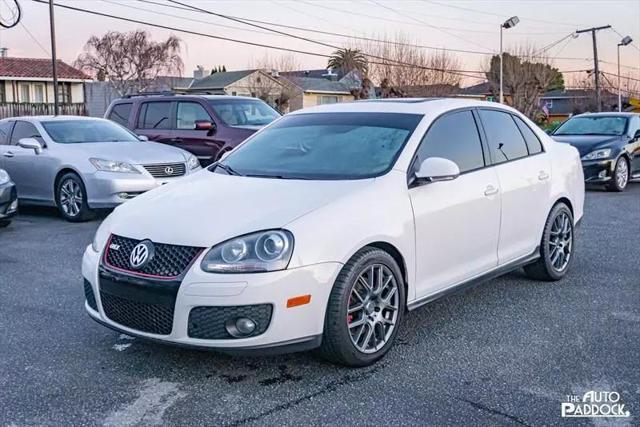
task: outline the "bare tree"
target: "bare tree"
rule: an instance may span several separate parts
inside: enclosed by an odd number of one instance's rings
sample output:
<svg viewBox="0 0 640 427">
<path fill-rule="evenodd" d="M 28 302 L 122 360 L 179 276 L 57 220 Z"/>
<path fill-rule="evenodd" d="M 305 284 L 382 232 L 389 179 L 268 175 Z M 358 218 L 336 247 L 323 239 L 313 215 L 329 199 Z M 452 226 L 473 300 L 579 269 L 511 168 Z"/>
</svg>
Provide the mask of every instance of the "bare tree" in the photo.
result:
<svg viewBox="0 0 640 427">
<path fill-rule="evenodd" d="M 249 64 L 249 68 L 254 69 L 261 69 L 270 71 L 274 70 L 279 72 L 296 71 L 301 69 L 301 65 L 297 58 L 291 54 L 285 54 L 278 56 L 272 56 L 266 53 L 263 56 L 255 60 L 252 60 Z"/>
<path fill-rule="evenodd" d="M 171 36 L 164 41 L 157 42 L 151 41 L 149 32 L 139 30 L 127 33 L 112 31 L 100 37 L 92 36 L 85 45 L 83 53 L 79 55 L 75 62 L 75 66 L 102 81 L 109 81 L 117 93 L 121 96 L 126 94 L 144 90 L 151 85 L 156 77 L 173 73 L 181 74 L 183 69 L 183 63 L 180 56 L 181 42 L 179 38 Z"/>
<path fill-rule="evenodd" d="M 289 106 L 289 102 L 295 94 L 297 90 L 295 86 L 290 81 L 285 78 L 280 77 L 276 71 L 264 70 L 258 70 L 258 72 L 251 74 L 247 79 L 247 88 L 253 96 L 258 98 L 266 102 L 276 108 L 282 113 L 288 112 Z"/>
</svg>

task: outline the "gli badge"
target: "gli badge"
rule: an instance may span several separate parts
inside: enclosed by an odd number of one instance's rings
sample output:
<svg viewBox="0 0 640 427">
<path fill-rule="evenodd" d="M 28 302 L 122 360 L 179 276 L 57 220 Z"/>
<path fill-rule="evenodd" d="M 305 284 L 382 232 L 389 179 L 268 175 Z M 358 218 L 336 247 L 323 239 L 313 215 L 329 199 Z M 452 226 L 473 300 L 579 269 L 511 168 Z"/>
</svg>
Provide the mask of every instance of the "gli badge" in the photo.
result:
<svg viewBox="0 0 640 427">
<path fill-rule="evenodd" d="M 155 254 L 155 249 L 153 243 L 149 240 L 144 240 L 134 247 L 130 255 L 129 261 L 132 269 L 137 270 L 141 269 L 152 260 Z"/>
</svg>

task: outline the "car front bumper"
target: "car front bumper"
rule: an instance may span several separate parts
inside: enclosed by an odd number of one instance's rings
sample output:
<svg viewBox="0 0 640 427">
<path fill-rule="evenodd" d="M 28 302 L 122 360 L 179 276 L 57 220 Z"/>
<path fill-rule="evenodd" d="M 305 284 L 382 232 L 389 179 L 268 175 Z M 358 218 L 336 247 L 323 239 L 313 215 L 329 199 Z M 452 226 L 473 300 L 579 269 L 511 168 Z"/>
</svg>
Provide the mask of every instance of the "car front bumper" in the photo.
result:
<svg viewBox="0 0 640 427">
<path fill-rule="evenodd" d="M 592 183 L 596 184 L 609 182 L 612 178 L 615 165 L 615 159 L 607 159 L 605 160 L 598 160 L 582 161 L 583 170 L 586 183 Z"/>
<path fill-rule="evenodd" d="M 12 181 L 8 181 L 10 182 L 0 185 L 0 220 L 8 219 L 16 215 L 18 207 L 17 191 L 15 185 Z"/>
<path fill-rule="evenodd" d="M 104 279 L 100 278 L 100 255 L 88 245 L 83 258 L 82 272 L 85 280 L 85 286 L 89 286 L 95 300 L 93 309 L 87 299 L 84 306 L 91 317 L 105 326 L 130 335 L 182 346 L 208 348 L 229 352 L 257 351 L 269 353 L 266 349 L 288 351 L 304 350 L 318 346 L 324 326 L 325 310 L 333 284 L 342 267 L 341 263 L 325 263 L 275 272 L 252 274 L 212 274 L 201 271 L 199 267 L 203 253 L 199 256 L 179 285 L 174 307 L 171 332 L 165 335 L 150 333 L 125 326 L 109 318 L 102 303 Z M 189 326 L 194 324 L 189 316 L 195 307 L 223 307 L 232 311 L 237 307 L 265 305 L 271 305 L 272 311 L 265 330 L 261 334 L 244 338 L 204 339 L 191 337 Z M 288 299 L 304 295 L 311 295 L 309 303 L 288 308 Z M 230 319 L 220 318 L 221 323 Z"/>
</svg>

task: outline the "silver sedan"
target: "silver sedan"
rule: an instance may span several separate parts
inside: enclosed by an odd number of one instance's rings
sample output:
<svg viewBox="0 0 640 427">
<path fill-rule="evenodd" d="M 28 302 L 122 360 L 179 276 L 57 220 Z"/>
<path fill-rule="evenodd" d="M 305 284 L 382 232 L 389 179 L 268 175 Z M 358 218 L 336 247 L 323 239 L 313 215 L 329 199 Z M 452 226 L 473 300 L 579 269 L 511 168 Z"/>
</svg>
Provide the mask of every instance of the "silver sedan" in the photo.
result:
<svg viewBox="0 0 640 427">
<path fill-rule="evenodd" d="M 182 149 L 151 142 L 108 120 L 73 116 L 32 116 L 0 120 L 0 167 L 9 173 L 16 185 L 20 204 L 32 204 L 57 206 L 62 216 L 69 221 L 83 221 L 91 218 L 93 209 L 114 207 L 137 195 L 197 171 L 200 167 L 197 158 Z"/>
</svg>

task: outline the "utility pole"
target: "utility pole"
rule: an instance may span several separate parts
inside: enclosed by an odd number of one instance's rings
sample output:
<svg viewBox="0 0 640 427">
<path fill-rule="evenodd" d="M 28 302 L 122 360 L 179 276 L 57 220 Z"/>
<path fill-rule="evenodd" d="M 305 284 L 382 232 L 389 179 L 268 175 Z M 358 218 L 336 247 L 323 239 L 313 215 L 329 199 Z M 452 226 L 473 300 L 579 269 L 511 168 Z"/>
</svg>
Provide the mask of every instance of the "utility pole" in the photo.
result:
<svg viewBox="0 0 640 427">
<path fill-rule="evenodd" d="M 594 66 L 595 84 L 596 100 L 598 111 L 602 111 L 601 95 L 600 90 L 600 79 L 599 64 L 597 48 L 596 33 L 597 31 L 611 28 L 611 25 L 605 25 L 607 26 L 595 27 L 576 31 L 576 34 L 591 32 L 592 36 L 593 49 L 594 55 Z"/>
<path fill-rule="evenodd" d="M 54 115 L 59 115 L 58 83 L 57 74 L 57 61 L 56 48 L 55 33 L 54 10 L 54 0 L 49 0 L 50 27 L 50 31 L 52 59 L 53 80 L 54 92 Z"/>
</svg>

